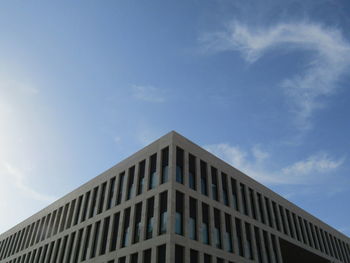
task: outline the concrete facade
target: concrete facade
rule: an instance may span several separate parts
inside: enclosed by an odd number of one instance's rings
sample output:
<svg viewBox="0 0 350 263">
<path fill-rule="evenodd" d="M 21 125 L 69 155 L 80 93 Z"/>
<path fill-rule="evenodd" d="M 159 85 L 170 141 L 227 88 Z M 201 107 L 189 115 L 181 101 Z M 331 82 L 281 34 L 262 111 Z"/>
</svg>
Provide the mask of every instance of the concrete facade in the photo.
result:
<svg viewBox="0 0 350 263">
<path fill-rule="evenodd" d="M 29 218 L 8 231 L 0 235 L 0 262 L 13 263 L 99 262 L 108 263 L 161 263 L 165 262 L 186 263 L 223 263 L 254 262 L 271 263 L 308 262 L 343 262 L 350 263 L 350 239 L 254 180 L 175 132 L 171 132 L 151 144 Z"/>
</svg>

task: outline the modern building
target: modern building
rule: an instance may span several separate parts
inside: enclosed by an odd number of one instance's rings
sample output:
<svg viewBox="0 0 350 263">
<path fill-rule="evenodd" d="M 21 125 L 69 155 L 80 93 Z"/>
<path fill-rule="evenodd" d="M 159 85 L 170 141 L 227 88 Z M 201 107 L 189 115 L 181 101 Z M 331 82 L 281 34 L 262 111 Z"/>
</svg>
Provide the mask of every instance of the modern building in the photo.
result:
<svg viewBox="0 0 350 263">
<path fill-rule="evenodd" d="M 336 230 L 190 141 L 175 132 L 171 132 L 151 144 L 29 218 L 0 236 L 0 262 L 13 263 L 72 263 L 81 262 L 124 263 L 235 263 L 248 262 L 279 263 L 350 262 L 350 239 Z"/>
</svg>

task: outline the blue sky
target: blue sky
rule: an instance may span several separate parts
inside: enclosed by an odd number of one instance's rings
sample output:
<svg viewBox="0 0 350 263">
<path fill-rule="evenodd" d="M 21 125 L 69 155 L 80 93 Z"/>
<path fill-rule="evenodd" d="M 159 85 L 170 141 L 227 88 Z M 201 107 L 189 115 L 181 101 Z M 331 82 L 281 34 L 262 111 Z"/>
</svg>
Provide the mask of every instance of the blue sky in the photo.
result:
<svg viewBox="0 0 350 263">
<path fill-rule="evenodd" d="M 178 1 L 62 1 L 56 2 L 34 1 L 9 1 L 1 3 L 0 16 L 0 211 L 7 211 L 0 219 L 0 232 L 3 232 L 169 131 L 175 130 L 207 149 L 344 233 L 350 236 L 350 177 L 350 123 L 348 115 L 350 111 L 350 30 L 350 1 L 268 0 L 260 3 L 255 1 L 202 0 Z"/>
</svg>

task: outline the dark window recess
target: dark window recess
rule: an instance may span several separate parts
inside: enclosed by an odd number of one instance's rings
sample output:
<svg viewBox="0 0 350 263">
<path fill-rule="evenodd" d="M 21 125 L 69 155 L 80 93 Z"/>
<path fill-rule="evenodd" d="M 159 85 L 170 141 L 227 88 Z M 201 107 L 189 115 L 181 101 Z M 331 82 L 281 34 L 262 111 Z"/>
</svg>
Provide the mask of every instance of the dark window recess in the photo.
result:
<svg viewBox="0 0 350 263">
<path fill-rule="evenodd" d="M 265 249 L 267 260 L 268 262 L 272 262 L 272 259 L 269 246 L 270 243 L 268 239 L 268 234 L 264 229 L 263 232 L 263 237 L 265 245 Z"/>
<path fill-rule="evenodd" d="M 162 164 L 161 177 L 161 182 L 162 184 L 168 182 L 169 174 L 169 147 L 167 147 L 163 149 L 161 153 Z"/>
<path fill-rule="evenodd" d="M 266 196 L 265 199 L 265 203 L 267 211 L 267 215 L 268 221 L 270 227 L 273 227 L 273 225 L 271 211 L 269 199 Z"/>
<path fill-rule="evenodd" d="M 292 238 L 295 238 L 295 234 L 293 230 L 293 227 L 291 222 L 290 213 L 288 209 L 286 209 L 286 213 L 287 221 L 289 226 L 290 232 Z"/>
<path fill-rule="evenodd" d="M 85 194 L 84 205 L 83 209 L 82 214 L 81 222 L 85 221 L 87 213 L 89 201 L 91 193 L 91 191 L 90 191 Z"/>
<path fill-rule="evenodd" d="M 112 206 L 112 202 L 114 193 L 115 185 L 116 178 L 114 177 L 110 179 L 108 194 L 107 200 L 107 204 L 106 208 L 107 210 L 111 208 Z"/>
<path fill-rule="evenodd" d="M 64 252 L 66 251 L 68 236 L 67 234 L 63 239 L 62 248 L 63 249 L 59 250 L 63 252 L 61 253 L 58 261 L 59 262 L 63 262 L 63 260 L 65 253 L 63 253 Z"/>
<path fill-rule="evenodd" d="M 66 260 L 66 263 L 69 263 L 71 259 L 73 249 L 73 245 L 75 240 L 76 232 L 73 232 L 70 237 L 69 244 L 68 243 L 68 248 Z"/>
<path fill-rule="evenodd" d="M 271 241 L 272 241 L 271 245 L 272 249 L 273 257 L 275 261 L 275 263 L 280 263 L 279 261 L 277 249 L 278 245 L 276 238 L 274 235 L 271 235 Z"/>
<path fill-rule="evenodd" d="M 237 181 L 235 179 L 231 178 L 231 182 L 232 194 L 232 202 L 233 202 L 232 204 L 233 208 L 237 211 L 239 211 L 238 199 L 237 190 Z"/>
<path fill-rule="evenodd" d="M 248 215 L 248 208 L 246 194 L 246 189 L 244 184 L 240 184 L 240 189 L 242 201 L 243 211 L 245 215 Z"/>
<path fill-rule="evenodd" d="M 197 201 L 194 199 L 190 197 L 189 202 L 190 211 L 189 212 L 189 222 L 188 220 L 189 228 L 189 238 L 193 240 L 197 240 Z"/>
<path fill-rule="evenodd" d="M 69 206 L 69 204 L 66 204 L 63 211 L 62 219 L 59 232 L 61 232 L 65 229 L 65 225 L 67 217 L 68 210 Z M 39 230 L 40 232 L 40 229 Z"/>
<path fill-rule="evenodd" d="M 152 250 L 150 249 L 148 249 L 144 251 L 143 254 L 143 263 L 151 263 L 152 257 Z"/>
<path fill-rule="evenodd" d="M 257 193 L 257 198 L 259 210 L 261 221 L 264 225 L 266 223 L 264 210 L 263 206 L 263 202 L 262 197 L 260 193 Z"/>
<path fill-rule="evenodd" d="M 76 244 L 76 248 L 75 253 L 73 258 L 73 262 L 78 262 L 78 257 L 80 252 L 81 246 L 82 237 L 84 229 L 82 227 L 78 232 L 77 240 Z M 49 260 L 46 262 L 50 262 Z"/>
<path fill-rule="evenodd" d="M 184 195 L 181 193 L 177 191 L 176 194 L 176 205 L 175 224 L 175 233 L 181 235 L 183 235 L 183 230 L 184 206 Z"/>
<path fill-rule="evenodd" d="M 134 186 L 134 178 L 135 170 L 135 166 L 134 166 L 130 168 L 129 167 L 128 174 L 128 178 L 127 195 L 126 200 L 129 200 L 134 194 L 135 187 Z"/>
<path fill-rule="evenodd" d="M 138 253 L 133 253 L 132 255 L 131 253 L 130 259 L 130 263 L 138 263 Z"/>
<path fill-rule="evenodd" d="M 204 255 L 204 263 L 211 263 L 211 255 L 205 254 Z"/>
<path fill-rule="evenodd" d="M 225 213 L 225 225 L 224 242 L 224 249 L 228 252 L 233 252 L 233 247 L 232 234 L 231 217 L 230 215 Z"/>
<path fill-rule="evenodd" d="M 145 163 L 146 161 L 144 160 L 139 163 L 138 185 L 137 194 L 137 195 L 141 194 L 143 192 L 145 179 Z"/>
<path fill-rule="evenodd" d="M 184 263 L 184 247 L 179 245 L 175 245 L 175 263 Z"/>
<path fill-rule="evenodd" d="M 90 207 L 89 218 L 93 217 L 95 213 L 96 202 L 97 200 L 98 187 L 96 187 L 93 189 L 93 193 Z"/>
<path fill-rule="evenodd" d="M 121 203 L 123 191 L 124 180 L 125 176 L 125 172 L 124 172 L 119 175 L 119 183 L 117 195 L 116 201 L 116 205 L 119 205 Z"/>
<path fill-rule="evenodd" d="M 92 245 L 90 253 L 90 258 L 94 258 L 96 255 L 97 239 L 99 235 L 100 227 L 101 222 L 99 221 L 95 223 L 95 227 L 93 236 L 92 241 Z"/>
<path fill-rule="evenodd" d="M 150 168 L 149 183 L 148 188 L 151 189 L 155 188 L 157 184 L 156 169 L 157 158 L 157 154 L 153 154 L 150 158 Z"/>
<path fill-rule="evenodd" d="M 300 228 L 302 236 L 303 243 L 306 244 L 307 244 L 307 240 L 305 235 L 305 231 L 302 220 L 300 216 L 298 216 L 298 221 Z"/>
<path fill-rule="evenodd" d="M 99 253 L 100 255 L 104 255 L 106 251 L 107 242 L 108 238 L 108 234 L 110 221 L 110 217 L 108 217 L 104 219 L 102 234 L 102 238 L 100 247 L 100 251 Z"/>
<path fill-rule="evenodd" d="M 246 257 L 253 260 L 254 258 L 253 247 L 252 240 L 251 229 L 250 224 L 246 223 L 245 224 L 246 240 L 247 244 L 246 249 Z"/>
<path fill-rule="evenodd" d="M 184 152 L 181 148 L 177 147 L 176 148 L 176 182 L 183 184 L 184 178 L 183 174 L 184 162 Z"/>
<path fill-rule="evenodd" d="M 261 239 L 260 232 L 258 228 L 259 227 L 254 227 L 255 237 L 256 244 L 257 254 L 258 263 L 262 263 L 263 261 L 262 247 L 261 243 Z"/>
<path fill-rule="evenodd" d="M 215 262 L 220 263 L 224 263 L 224 260 L 221 258 L 217 258 L 217 261 Z"/>
<path fill-rule="evenodd" d="M 157 263 L 166 263 L 166 245 L 164 244 L 165 245 L 158 246 L 157 249 Z"/>
<path fill-rule="evenodd" d="M 122 238 L 121 247 L 123 247 L 127 246 L 129 242 L 130 226 L 130 213 L 131 209 L 130 208 L 126 208 L 124 214 L 123 231 Z"/>
<path fill-rule="evenodd" d="M 251 208 L 252 215 L 255 220 L 257 220 L 257 213 L 256 206 L 255 202 L 254 193 L 253 189 L 249 188 L 249 196 L 250 200 Z"/>
<path fill-rule="evenodd" d="M 283 207 L 280 205 L 279 204 L 279 208 L 281 220 L 284 234 L 285 234 L 287 235 L 288 231 L 287 233 L 287 228 L 285 219 L 283 211 Z"/>
<path fill-rule="evenodd" d="M 160 194 L 160 212 L 159 210 L 160 215 L 159 230 L 159 234 L 163 234 L 167 232 L 167 222 L 168 218 L 167 213 L 167 192 L 164 192 Z"/>
<path fill-rule="evenodd" d="M 117 242 L 118 233 L 119 228 L 120 212 L 116 213 L 115 212 L 113 219 L 112 233 L 110 247 L 110 251 L 114 251 L 116 250 Z"/>
<path fill-rule="evenodd" d="M 219 201 L 218 194 L 218 184 L 217 173 L 217 169 L 213 167 L 211 167 L 211 174 L 212 182 L 211 186 L 212 192 L 212 196 L 214 200 Z"/>
<path fill-rule="evenodd" d="M 199 263 L 199 260 L 198 251 L 191 249 L 190 250 L 190 263 Z"/>
<path fill-rule="evenodd" d="M 196 190 L 196 157 L 195 157 L 191 154 L 189 154 L 189 186 L 191 189 Z"/>
<path fill-rule="evenodd" d="M 74 218 L 73 225 L 76 225 L 78 222 L 80 214 L 82 203 L 83 199 L 83 195 L 81 195 L 78 200 L 76 211 Z"/>
<path fill-rule="evenodd" d="M 209 220 L 210 216 L 209 215 L 209 207 L 207 204 L 203 203 L 202 204 L 202 230 L 201 228 L 202 236 L 202 242 L 205 244 L 210 244 L 210 240 L 209 231 L 210 227 Z"/>
<path fill-rule="evenodd" d="M 220 212 L 219 210 L 214 208 L 214 237 L 215 247 L 220 249 L 222 248 L 221 233 L 221 221 Z"/>
<path fill-rule="evenodd" d="M 227 175 L 223 173 L 221 173 L 222 188 L 223 202 L 226 206 L 229 206 L 230 205 L 229 202 L 227 183 Z"/>
<path fill-rule="evenodd" d="M 200 170 L 201 186 L 201 192 L 202 194 L 207 196 L 208 194 L 207 176 L 207 164 L 203 161 L 201 159 L 200 164 Z"/>
<path fill-rule="evenodd" d="M 277 230 L 280 231 L 281 231 L 281 225 L 278 214 L 277 207 L 276 203 L 273 200 L 272 203 L 272 209 L 274 216 Z"/>
<path fill-rule="evenodd" d="M 301 241 L 301 239 L 300 234 L 298 230 L 299 230 L 296 219 L 296 216 L 293 212 L 292 214 L 292 218 L 294 226 L 295 232 L 296 232 L 297 240 L 300 241 Z"/>
<path fill-rule="evenodd" d="M 61 218 L 63 207 L 60 207 L 57 214 L 57 218 L 54 228 L 53 235 L 56 235 L 58 231 L 59 227 L 59 223 Z M 34 232 L 35 234 L 36 230 L 36 228 Z"/>
<path fill-rule="evenodd" d="M 242 233 L 241 220 L 237 218 L 235 218 L 236 229 L 237 241 L 238 247 L 238 251 L 240 256 L 244 257 L 244 253 L 243 240 Z"/>
<path fill-rule="evenodd" d="M 126 263 L 126 257 L 124 256 L 125 257 L 121 257 L 118 259 L 118 263 Z"/>
<path fill-rule="evenodd" d="M 145 239 L 149 239 L 152 238 L 153 234 L 154 216 L 154 197 L 147 199 L 147 205 L 146 222 L 146 232 Z"/>
<path fill-rule="evenodd" d="M 140 241 L 141 233 L 141 224 L 142 206 L 142 202 L 140 202 L 136 204 L 135 211 L 135 215 L 134 230 L 133 243 L 136 243 Z"/>
<path fill-rule="evenodd" d="M 105 198 L 105 194 L 106 188 L 107 183 L 106 182 L 102 184 L 102 186 L 100 196 L 98 208 L 97 214 L 98 214 L 102 213 L 103 209 L 104 202 Z"/>
</svg>

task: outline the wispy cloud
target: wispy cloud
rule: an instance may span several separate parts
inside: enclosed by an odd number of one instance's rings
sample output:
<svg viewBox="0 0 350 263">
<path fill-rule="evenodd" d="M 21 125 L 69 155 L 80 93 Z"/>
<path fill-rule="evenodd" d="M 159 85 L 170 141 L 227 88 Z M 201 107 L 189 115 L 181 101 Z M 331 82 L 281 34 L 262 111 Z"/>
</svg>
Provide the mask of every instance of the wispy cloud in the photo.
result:
<svg viewBox="0 0 350 263">
<path fill-rule="evenodd" d="M 282 81 L 281 85 L 285 90 L 285 94 L 290 100 L 292 105 L 291 109 L 296 115 L 296 123 L 300 129 L 308 129 L 311 127 L 310 118 L 316 109 L 324 107 L 320 99 L 323 97 L 328 97 L 336 91 L 338 82 L 342 76 L 346 74 L 350 64 L 350 43 L 344 39 L 340 31 L 335 28 L 327 28 L 318 24 L 306 23 L 293 23 L 279 24 L 268 28 L 264 27 L 257 28 L 245 25 L 238 22 L 233 22 L 228 24 L 224 31 L 207 34 L 202 37 L 201 40 L 206 50 L 215 52 L 228 51 L 236 51 L 241 52 L 245 60 L 249 63 L 253 63 L 260 59 L 263 55 L 280 47 L 286 48 L 288 50 L 304 50 L 309 51 L 313 58 L 305 65 L 306 69 L 302 67 L 302 72 Z"/>
<path fill-rule="evenodd" d="M 316 178 L 319 183 L 323 182 L 323 179 L 326 179 L 343 164 L 345 158 L 338 159 L 332 158 L 329 154 L 323 153 L 314 154 L 303 160 L 298 161 L 284 167 L 280 167 L 276 169 L 271 167 L 269 163 L 270 155 L 268 152 L 254 146 L 250 151 L 245 151 L 236 146 L 232 146 L 226 143 L 219 144 L 208 145 L 204 147 L 212 153 L 258 181 L 262 183 L 275 185 L 282 184 L 301 184 L 306 185 L 314 183 Z"/>
<path fill-rule="evenodd" d="M 165 102 L 165 97 L 163 91 L 153 86 L 152 86 L 132 85 L 131 88 L 133 97 L 139 100 L 155 103 L 161 103 Z"/>
<path fill-rule="evenodd" d="M 49 195 L 41 193 L 32 188 L 28 185 L 26 184 L 25 180 L 25 176 L 23 172 L 18 168 L 11 164 L 4 161 L 0 163 L 0 178 L 2 177 L 7 179 L 6 181 L 12 183 L 15 188 L 20 191 L 26 196 L 29 198 L 39 201 L 47 203 L 50 203 L 57 199 L 56 197 Z"/>
</svg>

